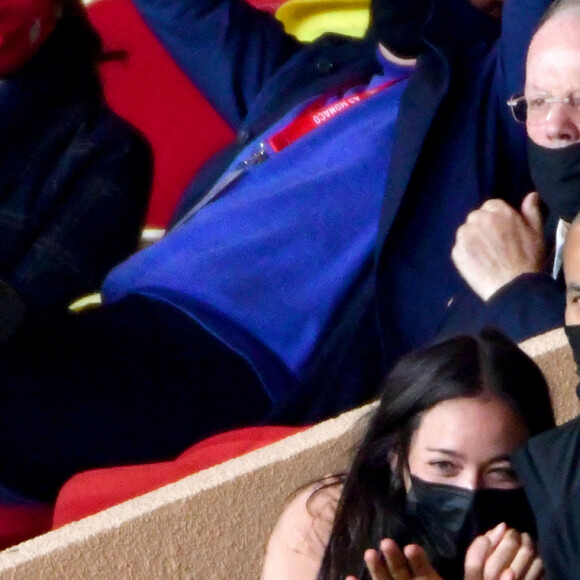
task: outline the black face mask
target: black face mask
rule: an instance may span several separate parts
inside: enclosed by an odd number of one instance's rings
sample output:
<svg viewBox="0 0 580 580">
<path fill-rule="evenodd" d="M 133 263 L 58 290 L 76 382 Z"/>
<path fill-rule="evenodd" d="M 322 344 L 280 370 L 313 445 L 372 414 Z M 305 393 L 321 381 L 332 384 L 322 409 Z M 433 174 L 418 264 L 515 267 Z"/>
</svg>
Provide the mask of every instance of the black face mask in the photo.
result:
<svg viewBox="0 0 580 580">
<path fill-rule="evenodd" d="M 528 139 L 528 158 L 531 176 L 536 186 L 538 192 L 547 209 L 546 231 L 550 234 L 554 233 L 560 217 L 570 223 L 580 211 L 580 143 L 557 149 L 551 149 L 540 146 Z"/>
<path fill-rule="evenodd" d="M 371 0 L 371 26 L 379 42 L 397 56 L 404 58 L 413 58 L 418 56 L 425 48 L 421 33 L 429 12 L 430 0 Z"/>
<path fill-rule="evenodd" d="M 476 537 L 483 534 L 502 522 L 522 533 L 526 532 L 536 539 L 537 534 L 534 517 L 523 490 L 519 488 L 510 490 L 486 489 L 474 491 L 449 485 L 431 483 L 411 476 L 411 487 L 407 495 L 408 537 L 398 539 L 401 547 L 409 543 L 417 543 L 424 548 L 433 566 L 445 580 L 462 580 L 464 575 L 464 561 L 466 552 L 469 546 Z"/>
<path fill-rule="evenodd" d="M 577 369 L 575 370 L 580 377 L 580 325 L 566 325 L 564 328 L 570 345 L 572 350 Z M 580 383 L 576 388 L 576 392 L 578 397 L 580 397 Z"/>
</svg>

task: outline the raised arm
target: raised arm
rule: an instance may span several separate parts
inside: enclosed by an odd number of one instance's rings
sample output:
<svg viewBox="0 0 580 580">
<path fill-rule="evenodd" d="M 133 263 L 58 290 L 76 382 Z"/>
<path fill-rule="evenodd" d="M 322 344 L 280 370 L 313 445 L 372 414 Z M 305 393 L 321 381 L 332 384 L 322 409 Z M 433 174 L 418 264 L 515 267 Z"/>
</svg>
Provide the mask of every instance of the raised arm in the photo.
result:
<svg viewBox="0 0 580 580">
<path fill-rule="evenodd" d="M 300 47 L 300 43 L 285 33 L 281 24 L 271 15 L 253 8 L 244 0 L 132 0 L 151 29 L 182 70 L 233 127 L 237 127 L 246 115 L 252 101 L 273 73 L 279 69 Z"/>
</svg>

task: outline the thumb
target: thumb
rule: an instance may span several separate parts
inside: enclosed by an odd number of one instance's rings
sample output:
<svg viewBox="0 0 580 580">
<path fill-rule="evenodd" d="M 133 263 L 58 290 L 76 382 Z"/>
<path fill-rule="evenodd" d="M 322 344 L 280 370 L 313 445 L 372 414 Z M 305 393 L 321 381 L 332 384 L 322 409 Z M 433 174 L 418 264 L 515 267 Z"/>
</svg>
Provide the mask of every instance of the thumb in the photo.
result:
<svg viewBox="0 0 580 580">
<path fill-rule="evenodd" d="M 539 205 L 540 199 L 538 193 L 534 191 L 528 194 L 523 200 L 521 206 L 521 212 L 524 218 L 533 230 L 539 233 L 542 232 L 543 221 Z"/>
</svg>

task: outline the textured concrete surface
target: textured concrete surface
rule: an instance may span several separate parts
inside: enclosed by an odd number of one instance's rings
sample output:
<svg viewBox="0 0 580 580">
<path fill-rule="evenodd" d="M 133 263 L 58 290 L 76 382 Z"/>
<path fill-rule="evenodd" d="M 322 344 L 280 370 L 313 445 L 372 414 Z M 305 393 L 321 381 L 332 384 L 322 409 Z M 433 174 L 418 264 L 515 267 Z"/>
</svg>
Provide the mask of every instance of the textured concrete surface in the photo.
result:
<svg viewBox="0 0 580 580">
<path fill-rule="evenodd" d="M 521 344 L 521 348 L 535 360 L 542 370 L 548 381 L 557 421 L 560 424 L 580 414 L 580 402 L 577 397 L 575 391 L 579 381 L 571 350 L 563 329 L 558 329 L 531 339 Z"/>
</svg>

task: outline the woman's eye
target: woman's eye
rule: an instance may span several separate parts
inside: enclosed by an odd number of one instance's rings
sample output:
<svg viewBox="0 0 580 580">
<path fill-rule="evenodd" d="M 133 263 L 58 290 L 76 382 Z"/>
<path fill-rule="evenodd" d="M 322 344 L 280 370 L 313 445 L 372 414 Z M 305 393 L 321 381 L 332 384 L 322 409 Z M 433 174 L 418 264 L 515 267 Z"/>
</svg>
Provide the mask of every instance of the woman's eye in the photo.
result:
<svg viewBox="0 0 580 580">
<path fill-rule="evenodd" d="M 457 466 L 453 463 L 445 460 L 439 461 L 434 461 L 429 464 L 434 467 L 441 472 L 445 474 L 452 474 L 457 470 Z"/>
<path fill-rule="evenodd" d="M 490 470 L 489 475 L 498 481 L 508 482 L 511 483 L 515 483 L 519 481 L 518 477 L 514 470 L 510 467 L 503 467 L 499 468 L 495 468 Z"/>
</svg>

